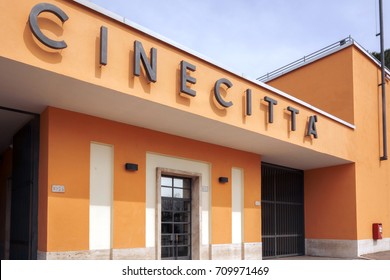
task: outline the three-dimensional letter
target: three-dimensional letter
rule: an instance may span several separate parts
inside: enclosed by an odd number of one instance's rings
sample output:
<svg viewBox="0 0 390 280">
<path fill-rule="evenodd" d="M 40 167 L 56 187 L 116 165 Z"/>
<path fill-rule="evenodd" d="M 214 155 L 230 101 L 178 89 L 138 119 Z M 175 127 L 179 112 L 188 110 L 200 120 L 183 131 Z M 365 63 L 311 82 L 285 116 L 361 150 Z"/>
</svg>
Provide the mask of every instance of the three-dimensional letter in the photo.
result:
<svg viewBox="0 0 390 280">
<path fill-rule="evenodd" d="M 134 45 L 134 75 L 139 76 L 140 76 L 141 68 L 141 60 L 147 75 L 149 81 L 152 82 L 156 82 L 157 80 L 157 49 L 153 48 L 151 48 L 150 53 L 150 63 L 147 57 L 141 42 L 135 40 Z"/>
<path fill-rule="evenodd" d="M 57 16 L 61 21 L 63 23 L 69 19 L 65 12 L 56 6 L 48 3 L 41 3 L 34 6 L 31 11 L 29 15 L 29 25 L 32 32 L 37 39 L 42 43 L 48 47 L 55 49 L 63 49 L 67 47 L 66 41 L 59 41 L 53 40 L 44 35 L 40 28 L 38 24 L 38 17 L 41 13 L 45 12 L 49 12 Z"/>
<path fill-rule="evenodd" d="M 196 66 L 189 63 L 183 60 L 180 64 L 181 70 L 180 69 L 181 74 L 180 79 L 180 92 L 187 94 L 191 96 L 196 96 L 196 91 L 188 87 L 187 86 L 187 82 L 191 84 L 195 84 L 196 82 L 196 78 L 192 77 L 188 74 L 187 75 L 187 70 L 192 71 L 192 72 L 196 71 Z"/>
<path fill-rule="evenodd" d="M 226 108 L 227 108 L 233 105 L 233 102 L 229 101 L 228 102 L 223 99 L 220 93 L 220 88 L 222 83 L 223 84 L 228 87 L 226 88 L 231 88 L 233 85 L 229 80 L 225 78 L 220 78 L 222 79 L 217 80 L 214 86 L 214 94 L 217 101 L 220 105 Z"/>
</svg>

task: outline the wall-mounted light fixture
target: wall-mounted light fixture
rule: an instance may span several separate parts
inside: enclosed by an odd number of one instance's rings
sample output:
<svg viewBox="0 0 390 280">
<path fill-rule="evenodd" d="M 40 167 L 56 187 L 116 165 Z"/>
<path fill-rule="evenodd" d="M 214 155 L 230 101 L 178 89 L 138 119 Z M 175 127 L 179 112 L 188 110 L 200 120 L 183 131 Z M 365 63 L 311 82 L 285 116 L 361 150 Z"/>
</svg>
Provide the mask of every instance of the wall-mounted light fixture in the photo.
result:
<svg viewBox="0 0 390 280">
<path fill-rule="evenodd" d="M 219 177 L 219 182 L 222 183 L 227 183 L 229 181 L 228 177 Z"/>
<path fill-rule="evenodd" d="M 138 169 L 138 164 L 132 163 L 126 163 L 125 165 L 125 169 L 128 171 L 137 171 Z"/>
</svg>

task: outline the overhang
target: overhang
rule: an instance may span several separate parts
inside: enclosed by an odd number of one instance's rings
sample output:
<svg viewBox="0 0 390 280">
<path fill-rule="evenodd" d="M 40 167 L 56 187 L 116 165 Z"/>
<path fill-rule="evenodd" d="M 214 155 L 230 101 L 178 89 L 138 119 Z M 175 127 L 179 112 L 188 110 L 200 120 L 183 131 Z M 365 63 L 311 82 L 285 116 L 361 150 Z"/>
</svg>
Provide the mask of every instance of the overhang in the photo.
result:
<svg viewBox="0 0 390 280">
<path fill-rule="evenodd" d="M 145 128 L 170 134 L 262 155 L 262 160 L 267 162 L 304 170 L 349 163 L 350 161 L 261 134 L 187 112 L 151 101 L 55 73 L 6 58 L 0 56 L 0 85 L 0 102 L 1 106 L 40 114 L 46 107 L 51 106 Z M 0 134 L 1 152 L 12 140 L 13 133 L 29 118 L 2 112 L 0 116 Z"/>
</svg>

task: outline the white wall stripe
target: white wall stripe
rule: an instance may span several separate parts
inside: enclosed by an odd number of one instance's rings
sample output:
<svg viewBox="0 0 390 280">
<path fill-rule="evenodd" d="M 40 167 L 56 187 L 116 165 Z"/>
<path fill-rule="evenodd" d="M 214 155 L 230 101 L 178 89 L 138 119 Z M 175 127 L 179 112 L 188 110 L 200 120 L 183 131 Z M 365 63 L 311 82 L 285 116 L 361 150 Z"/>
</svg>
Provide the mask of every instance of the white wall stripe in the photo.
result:
<svg viewBox="0 0 390 280">
<path fill-rule="evenodd" d="M 91 143 L 90 158 L 90 196 L 89 231 L 89 250 L 108 249 L 112 248 L 112 218 L 113 172 L 113 147 L 108 145 L 93 143 Z"/>
<path fill-rule="evenodd" d="M 232 168 L 232 243 L 234 244 L 241 243 L 243 240 L 243 196 L 244 189 L 243 186 L 243 173 L 242 169 L 236 168 Z"/>
</svg>

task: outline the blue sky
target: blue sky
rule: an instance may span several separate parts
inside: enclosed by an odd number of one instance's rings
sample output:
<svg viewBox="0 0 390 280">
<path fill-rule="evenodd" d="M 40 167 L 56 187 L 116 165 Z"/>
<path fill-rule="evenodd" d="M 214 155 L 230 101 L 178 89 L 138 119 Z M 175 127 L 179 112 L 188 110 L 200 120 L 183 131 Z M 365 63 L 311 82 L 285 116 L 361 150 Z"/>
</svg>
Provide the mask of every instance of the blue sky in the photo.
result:
<svg viewBox="0 0 390 280">
<path fill-rule="evenodd" d="M 255 78 L 267 73 L 350 35 L 368 51 L 379 51 L 379 39 L 376 35 L 379 31 L 379 23 L 378 0 L 244 0 L 109 0 L 89 0 L 102 7 L 126 18 L 148 29 L 197 52 L 227 68 L 251 78 Z M 390 0 L 383 0 L 385 20 L 385 49 L 390 48 Z"/>
</svg>

